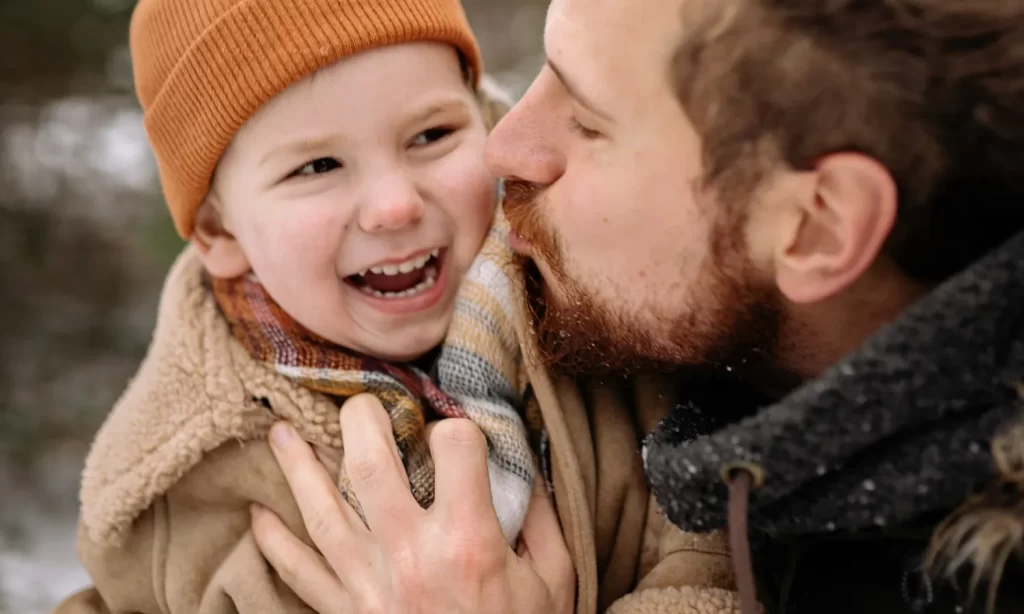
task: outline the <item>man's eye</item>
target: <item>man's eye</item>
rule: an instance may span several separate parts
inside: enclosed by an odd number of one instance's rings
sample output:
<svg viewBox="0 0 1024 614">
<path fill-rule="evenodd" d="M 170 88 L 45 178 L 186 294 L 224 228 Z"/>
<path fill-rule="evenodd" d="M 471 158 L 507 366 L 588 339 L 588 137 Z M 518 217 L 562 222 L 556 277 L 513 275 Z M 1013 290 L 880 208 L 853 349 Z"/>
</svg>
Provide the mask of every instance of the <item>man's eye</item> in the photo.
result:
<svg viewBox="0 0 1024 614">
<path fill-rule="evenodd" d="M 311 176 L 326 173 L 342 167 L 342 164 L 333 158 L 318 158 L 307 163 L 292 173 L 293 176 Z"/>
<path fill-rule="evenodd" d="M 602 132 L 588 128 L 580 123 L 574 116 L 570 120 L 570 129 L 577 134 L 587 139 L 596 139 L 602 136 Z"/>
<path fill-rule="evenodd" d="M 454 129 L 447 127 L 438 127 L 425 130 L 415 136 L 411 144 L 414 147 L 421 147 L 429 145 L 442 140 L 453 133 Z"/>
</svg>

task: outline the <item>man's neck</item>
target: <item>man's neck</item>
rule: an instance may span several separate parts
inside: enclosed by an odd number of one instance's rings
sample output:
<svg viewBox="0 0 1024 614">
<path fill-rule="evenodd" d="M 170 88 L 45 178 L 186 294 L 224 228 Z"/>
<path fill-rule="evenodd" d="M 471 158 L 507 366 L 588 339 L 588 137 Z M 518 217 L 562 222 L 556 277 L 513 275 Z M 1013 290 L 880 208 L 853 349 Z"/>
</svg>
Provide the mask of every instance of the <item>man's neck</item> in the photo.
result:
<svg viewBox="0 0 1024 614">
<path fill-rule="evenodd" d="M 807 380 L 818 376 L 845 356 L 859 347 L 885 324 L 899 317 L 907 308 L 933 289 L 908 278 L 891 263 L 885 262 L 877 264 L 844 292 L 816 304 L 799 304 L 787 303 L 774 365 L 761 369 L 748 378 L 765 394 L 779 399 Z"/>
</svg>

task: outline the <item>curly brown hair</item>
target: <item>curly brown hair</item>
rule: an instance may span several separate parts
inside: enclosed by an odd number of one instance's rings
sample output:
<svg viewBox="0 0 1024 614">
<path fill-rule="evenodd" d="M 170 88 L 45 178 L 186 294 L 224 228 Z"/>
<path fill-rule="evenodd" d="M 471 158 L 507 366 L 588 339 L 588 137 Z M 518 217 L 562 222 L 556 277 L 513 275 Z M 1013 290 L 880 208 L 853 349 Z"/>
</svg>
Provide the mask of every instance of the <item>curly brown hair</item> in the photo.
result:
<svg viewBox="0 0 1024 614">
<path fill-rule="evenodd" d="M 1024 227 L 1024 0 L 719 0 L 686 2 L 683 12 L 684 36 L 673 57 L 669 74 L 684 110 L 704 140 L 705 186 L 714 190 L 727 207 L 748 199 L 770 170 L 781 163 L 795 169 L 809 170 L 821 156 L 842 151 L 864 153 L 887 167 L 897 187 L 898 218 L 885 250 L 909 276 L 933 282 L 950 276 Z"/>
</svg>

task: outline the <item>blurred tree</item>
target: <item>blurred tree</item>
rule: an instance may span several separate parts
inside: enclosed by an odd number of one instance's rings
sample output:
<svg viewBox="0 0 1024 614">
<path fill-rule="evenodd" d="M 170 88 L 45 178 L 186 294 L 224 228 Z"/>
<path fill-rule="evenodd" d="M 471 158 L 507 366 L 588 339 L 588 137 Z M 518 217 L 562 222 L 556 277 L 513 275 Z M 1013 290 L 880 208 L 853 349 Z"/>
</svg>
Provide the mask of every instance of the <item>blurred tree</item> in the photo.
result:
<svg viewBox="0 0 1024 614">
<path fill-rule="evenodd" d="M 112 50 L 125 43 L 127 27 L 134 0 L 3 0 L 0 4 L 0 101 L 17 100 L 33 104 L 74 92 L 109 90 L 110 86 L 107 72 Z"/>
<path fill-rule="evenodd" d="M 36 152 L 11 146 L 8 138 L 16 127 L 34 126 L 49 103 L 70 95 L 85 96 L 122 91 L 127 94 L 131 84 L 122 77 L 127 68 L 116 61 L 123 55 L 132 2 L 115 0 L 0 0 L 0 297 L 0 451 L 17 455 L 34 450 L 44 441 L 67 438 L 88 438 L 130 371 L 111 376 L 117 383 L 100 379 L 79 382 L 81 390 L 61 390 L 75 380 L 66 376 L 95 364 L 110 364 L 112 356 L 124 356 L 124 372 L 144 351 L 144 340 L 127 341 L 117 328 L 118 305 L 124 301 L 132 279 L 123 238 L 113 236 L 94 220 L 78 211 L 87 201 L 79 184 L 56 172 L 48 174 L 48 197 L 41 201 L 24 193 L 17 173 Z"/>
</svg>

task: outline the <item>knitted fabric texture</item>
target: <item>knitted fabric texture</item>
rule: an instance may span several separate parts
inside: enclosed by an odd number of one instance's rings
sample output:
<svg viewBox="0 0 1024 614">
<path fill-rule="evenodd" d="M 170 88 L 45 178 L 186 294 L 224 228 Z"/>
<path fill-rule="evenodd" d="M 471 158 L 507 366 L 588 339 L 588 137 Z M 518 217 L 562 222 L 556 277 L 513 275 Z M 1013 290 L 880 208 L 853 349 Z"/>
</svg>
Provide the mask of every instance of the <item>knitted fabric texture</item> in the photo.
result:
<svg viewBox="0 0 1024 614">
<path fill-rule="evenodd" d="M 365 50 L 406 42 L 433 41 L 449 44 L 459 51 L 476 85 L 482 71 L 479 51 L 459 0 L 139 0 L 132 16 L 129 39 L 136 91 L 144 113 L 145 128 L 157 162 L 164 194 L 178 233 L 187 239 L 192 233 L 195 214 L 209 190 L 214 169 L 234 135 L 262 105 L 300 79 L 339 60 Z"/>
<path fill-rule="evenodd" d="M 275 303 L 254 275 L 213 282 L 214 294 L 237 340 L 258 360 L 308 388 L 342 399 L 364 392 L 376 395 L 389 413 L 398 450 L 405 466 L 413 495 L 422 506 L 428 507 L 434 499 L 434 471 L 424 432 L 428 408 L 441 417 L 470 419 L 484 432 L 488 445 L 488 467 L 492 497 L 503 532 L 511 543 L 516 539 L 527 511 L 536 469 L 525 427 L 517 408 L 521 401 L 516 388 L 519 353 L 511 318 L 511 285 L 505 269 L 511 258 L 505 227 L 496 224 L 471 267 L 456 298 L 452 322 L 436 363 L 437 384 L 422 370 L 407 364 L 394 364 L 350 351 L 323 339 L 302 327 Z M 343 470 L 340 487 L 345 498 L 362 514 Z"/>
</svg>

